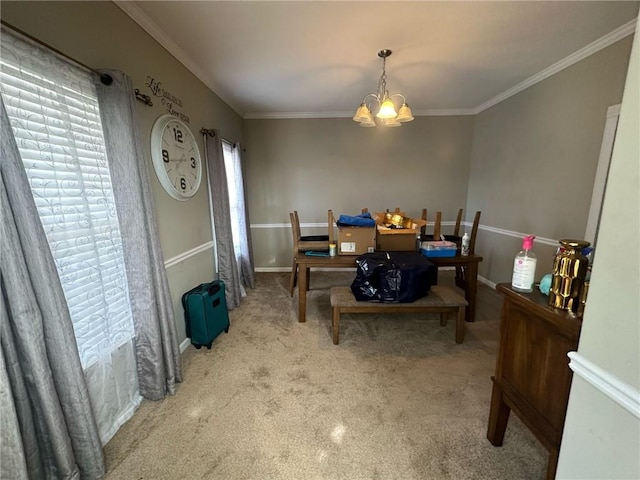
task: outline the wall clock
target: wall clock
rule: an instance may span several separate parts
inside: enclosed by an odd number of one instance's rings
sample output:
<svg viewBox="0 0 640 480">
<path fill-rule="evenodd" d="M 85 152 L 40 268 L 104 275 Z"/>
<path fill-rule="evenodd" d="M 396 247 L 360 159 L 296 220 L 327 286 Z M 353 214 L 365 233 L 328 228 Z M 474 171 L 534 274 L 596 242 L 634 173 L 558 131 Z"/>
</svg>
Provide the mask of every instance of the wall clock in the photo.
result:
<svg viewBox="0 0 640 480">
<path fill-rule="evenodd" d="M 202 163 L 200 153 L 195 138 L 186 124 L 177 118 L 169 114 L 159 116 L 153 125 L 151 135 L 151 154 L 155 172 L 161 184 L 170 196 L 178 200 L 185 201 L 194 196 L 200 185 L 202 174 Z"/>
</svg>

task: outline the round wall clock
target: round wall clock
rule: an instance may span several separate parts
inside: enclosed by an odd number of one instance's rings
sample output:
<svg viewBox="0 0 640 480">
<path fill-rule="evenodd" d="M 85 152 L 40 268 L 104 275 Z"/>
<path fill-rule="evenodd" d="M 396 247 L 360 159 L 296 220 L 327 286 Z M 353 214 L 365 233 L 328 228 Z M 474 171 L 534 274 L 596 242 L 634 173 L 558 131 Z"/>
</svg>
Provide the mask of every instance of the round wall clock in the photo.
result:
<svg viewBox="0 0 640 480">
<path fill-rule="evenodd" d="M 202 174 L 202 164 L 199 150 L 195 138 L 186 124 L 168 113 L 159 117 L 154 123 L 151 134 L 151 154 L 155 172 L 161 184 L 170 196 L 178 200 L 184 201 L 194 196 L 200 185 Z"/>
</svg>

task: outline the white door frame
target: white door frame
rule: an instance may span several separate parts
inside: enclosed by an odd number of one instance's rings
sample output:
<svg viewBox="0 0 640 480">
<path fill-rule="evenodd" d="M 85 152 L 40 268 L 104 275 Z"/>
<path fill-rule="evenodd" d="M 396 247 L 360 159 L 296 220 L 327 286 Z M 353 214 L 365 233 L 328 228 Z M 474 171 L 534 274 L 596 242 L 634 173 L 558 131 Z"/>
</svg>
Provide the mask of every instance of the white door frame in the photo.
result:
<svg viewBox="0 0 640 480">
<path fill-rule="evenodd" d="M 611 157 L 613 149 L 620 110 L 620 103 L 609 107 L 607 110 L 607 116 L 603 136 L 597 169 L 595 177 L 590 207 L 585 234 L 585 240 L 590 242 L 592 246 L 595 246 L 603 201 L 605 192 Z"/>
</svg>

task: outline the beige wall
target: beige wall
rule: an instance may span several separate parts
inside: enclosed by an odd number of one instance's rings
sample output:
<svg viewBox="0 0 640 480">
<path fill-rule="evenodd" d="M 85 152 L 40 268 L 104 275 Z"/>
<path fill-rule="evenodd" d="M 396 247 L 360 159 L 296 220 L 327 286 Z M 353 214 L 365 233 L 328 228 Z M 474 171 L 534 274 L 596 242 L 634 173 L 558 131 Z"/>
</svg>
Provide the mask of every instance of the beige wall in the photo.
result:
<svg viewBox="0 0 640 480">
<path fill-rule="evenodd" d="M 398 128 L 364 128 L 349 119 L 244 120 L 244 128 L 247 186 L 256 266 L 264 268 L 291 267 L 291 243 L 288 213 L 297 209 L 302 223 L 327 223 L 327 209 L 332 209 L 336 217 L 340 214 L 358 214 L 364 206 L 371 212 L 400 207 L 410 216 L 420 217 L 422 208 L 428 208 L 430 219 L 437 210 L 442 210 L 444 220 L 454 220 L 458 210 L 466 204 L 473 121 L 473 116 L 420 117 Z M 303 231 L 308 234 L 327 232 L 325 228 Z"/>
<path fill-rule="evenodd" d="M 624 94 L 616 140 L 612 157 L 598 237 L 598 253 L 595 259 L 577 357 L 571 362 L 582 361 L 587 367 L 587 374 L 574 375 L 558 468 L 558 478 L 601 479 L 640 479 L 640 323 L 637 318 L 640 307 L 640 263 L 638 253 L 623 246 L 637 245 L 640 225 L 640 42 L 636 38 Z M 626 390 L 629 408 L 622 408 L 620 394 Z"/>
<path fill-rule="evenodd" d="M 475 119 L 467 209 L 482 211 L 482 225 L 552 239 L 584 237 L 591 196 L 608 107 L 620 103 L 630 52 L 632 37 L 626 37 L 618 42 L 477 115 Z M 480 274 L 496 283 L 511 280 L 512 262 L 522 243 L 519 238 L 481 230 L 475 250 L 486 257 L 480 265 Z M 533 248 L 539 257 L 537 279 L 551 270 L 554 247 L 538 244 Z"/>
<path fill-rule="evenodd" d="M 145 85 L 148 75 L 162 81 L 162 86 L 183 102 L 178 110 L 189 117 L 191 130 L 197 140 L 204 159 L 202 136 L 198 133 L 202 127 L 219 129 L 224 137 L 234 141 L 241 140 L 242 119 L 113 3 L 101 2 L 2 2 L 2 19 L 7 22 L 94 69 L 105 68 L 121 70 L 131 77 L 135 88 L 146 94 L 152 93 Z M 154 106 L 148 107 L 141 103 L 137 103 L 137 112 L 145 150 L 147 156 L 161 244 L 165 260 L 212 241 L 212 236 L 205 176 L 197 194 L 185 203 L 174 200 L 161 187 L 153 170 L 149 152 L 150 133 L 155 118 L 167 112 L 159 98 L 153 98 Z M 197 284 L 215 279 L 213 249 L 208 249 L 180 264 L 166 269 L 174 305 L 174 311 L 180 342 L 185 338 L 183 316 L 180 295 Z"/>
</svg>

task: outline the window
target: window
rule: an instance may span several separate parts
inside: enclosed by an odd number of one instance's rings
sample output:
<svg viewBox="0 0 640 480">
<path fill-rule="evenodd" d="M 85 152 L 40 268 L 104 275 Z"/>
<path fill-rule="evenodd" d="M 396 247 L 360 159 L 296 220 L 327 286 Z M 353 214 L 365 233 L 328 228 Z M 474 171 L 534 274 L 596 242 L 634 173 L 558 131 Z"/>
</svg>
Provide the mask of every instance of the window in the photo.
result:
<svg viewBox="0 0 640 480">
<path fill-rule="evenodd" d="M 235 153 L 235 149 L 233 144 L 223 139 L 222 143 L 224 160 L 228 190 L 231 224 L 234 249 L 237 258 L 241 251 L 241 236 L 239 219 L 244 217 L 244 200 L 239 196 L 243 195 L 242 182 L 241 167 L 238 162 L 239 158 Z"/>
<path fill-rule="evenodd" d="M 1 92 L 37 207 L 57 268 L 72 319 L 81 361 L 85 370 L 103 356 L 134 337 L 134 332 L 123 259 L 121 242 L 96 93 L 90 73 L 72 65 L 49 52 L 13 36 L 4 35 L 0 77 Z"/>
<path fill-rule="evenodd" d="M 61 58 L 49 50 L 15 35 L 2 26 L 2 57 L 0 61 L 0 91 L 37 208 L 57 270 L 73 324 L 76 341 L 101 439 L 104 445 L 133 413 L 140 402 L 134 346 L 134 329 L 125 270 L 121 239 L 96 91 L 92 73 Z"/>
</svg>

